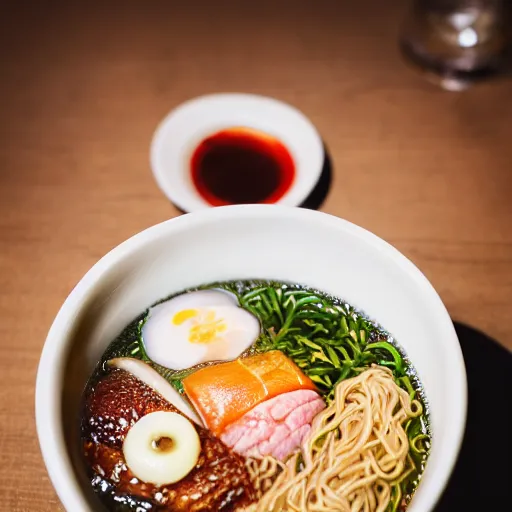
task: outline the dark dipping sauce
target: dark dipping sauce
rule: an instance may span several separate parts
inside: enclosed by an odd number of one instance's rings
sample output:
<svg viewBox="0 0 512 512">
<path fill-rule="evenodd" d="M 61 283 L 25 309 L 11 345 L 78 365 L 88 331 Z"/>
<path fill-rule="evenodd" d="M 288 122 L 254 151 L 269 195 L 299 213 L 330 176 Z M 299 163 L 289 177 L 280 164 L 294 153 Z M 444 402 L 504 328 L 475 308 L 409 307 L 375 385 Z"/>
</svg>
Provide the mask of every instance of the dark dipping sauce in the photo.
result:
<svg viewBox="0 0 512 512">
<path fill-rule="evenodd" d="M 292 185 L 295 175 L 295 164 L 289 152 L 282 142 L 267 133 L 245 127 L 235 127 L 220 131 L 204 139 L 195 150 L 191 159 L 192 180 L 199 194 L 209 203 L 214 206 L 234 204 L 273 203 L 282 198 Z"/>
</svg>

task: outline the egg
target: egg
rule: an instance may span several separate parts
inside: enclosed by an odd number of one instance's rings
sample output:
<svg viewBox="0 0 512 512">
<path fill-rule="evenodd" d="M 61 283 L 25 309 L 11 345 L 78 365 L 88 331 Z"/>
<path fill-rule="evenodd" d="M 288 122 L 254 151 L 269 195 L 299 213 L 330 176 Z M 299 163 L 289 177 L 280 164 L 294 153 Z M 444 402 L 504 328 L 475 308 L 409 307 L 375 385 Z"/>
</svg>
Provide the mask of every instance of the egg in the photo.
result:
<svg viewBox="0 0 512 512">
<path fill-rule="evenodd" d="M 153 361 L 167 368 L 178 370 L 185 369 L 204 362 L 232 360 L 239 356 L 254 343 L 260 333 L 260 325 L 258 319 L 252 314 L 239 306 L 237 298 L 231 293 L 220 290 L 201 290 L 183 294 L 150 308 L 147 319 L 142 328 L 142 338 L 147 355 Z"/>
</svg>

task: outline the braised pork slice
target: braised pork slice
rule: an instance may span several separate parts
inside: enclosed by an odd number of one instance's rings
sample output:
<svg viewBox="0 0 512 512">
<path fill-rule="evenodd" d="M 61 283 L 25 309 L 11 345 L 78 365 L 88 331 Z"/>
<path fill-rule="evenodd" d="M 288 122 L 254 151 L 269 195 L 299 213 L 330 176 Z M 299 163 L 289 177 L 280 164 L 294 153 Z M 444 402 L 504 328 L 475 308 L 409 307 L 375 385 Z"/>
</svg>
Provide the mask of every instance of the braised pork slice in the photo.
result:
<svg viewBox="0 0 512 512">
<path fill-rule="evenodd" d="M 105 483 L 103 487 L 111 489 L 117 501 L 123 502 L 123 496 L 144 499 L 151 503 L 155 510 L 183 512 L 229 512 L 247 505 L 255 500 L 255 495 L 242 457 L 233 452 L 220 440 L 203 427 L 195 426 L 201 442 L 201 452 L 195 468 L 184 478 L 176 483 L 160 487 L 139 481 L 126 465 L 122 450 L 123 441 L 128 431 L 135 422 L 146 414 L 157 411 L 169 411 L 181 414 L 178 410 L 151 388 L 126 371 L 114 369 L 96 383 L 86 395 L 82 428 L 84 454 L 92 471 L 93 486 L 98 489 L 98 479 Z"/>
</svg>

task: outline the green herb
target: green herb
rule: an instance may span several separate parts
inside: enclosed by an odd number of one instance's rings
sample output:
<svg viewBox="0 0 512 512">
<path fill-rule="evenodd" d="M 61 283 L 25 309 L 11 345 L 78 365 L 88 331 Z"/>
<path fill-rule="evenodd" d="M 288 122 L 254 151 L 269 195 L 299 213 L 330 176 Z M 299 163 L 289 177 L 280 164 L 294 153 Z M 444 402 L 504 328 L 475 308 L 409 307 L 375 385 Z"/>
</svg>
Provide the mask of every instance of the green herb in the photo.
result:
<svg viewBox="0 0 512 512">
<path fill-rule="evenodd" d="M 283 351 L 315 382 L 328 401 L 332 400 L 335 386 L 342 380 L 357 375 L 362 367 L 377 364 L 390 367 L 399 383 L 410 393 L 412 388 L 406 374 L 406 365 L 400 353 L 371 323 L 346 304 L 337 304 L 331 299 L 316 292 L 302 289 L 293 289 L 283 290 L 282 285 L 270 285 L 265 286 L 258 285 L 244 293 L 237 293 L 241 306 L 250 310 L 257 316 L 268 336 L 264 343 L 257 344 L 257 348 L 261 351 L 276 349 Z M 378 341 L 369 342 L 372 338 Z"/>
</svg>

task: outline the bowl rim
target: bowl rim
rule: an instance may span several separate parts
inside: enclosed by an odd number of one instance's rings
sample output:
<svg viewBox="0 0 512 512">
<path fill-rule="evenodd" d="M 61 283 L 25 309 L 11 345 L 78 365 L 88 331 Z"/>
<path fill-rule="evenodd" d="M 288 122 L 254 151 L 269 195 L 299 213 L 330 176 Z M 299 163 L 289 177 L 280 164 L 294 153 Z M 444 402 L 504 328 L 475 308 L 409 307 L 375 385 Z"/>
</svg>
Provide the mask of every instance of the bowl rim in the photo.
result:
<svg viewBox="0 0 512 512">
<path fill-rule="evenodd" d="M 92 266 L 80 280 L 65 300 L 52 323 L 42 350 L 37 372 L 35 399 L 36 428 L 40 447 L 47 471 L 59 498 L 66 510 L 90 512 L 90 510 L 77 479 L 65 446 L 62 429 L 60 401 L 61 381 L 64 365 L 69 348 L 69 339 L 75 316 L 87 297 L 101 280 L 102 276 L 136 249 L 166 234 L 190 228 L 212 220 L 220 221 L 227 219 L 256 216 L 260 219 L 278 217 L 296 220 L 316 221 L 348 232 L 370 243 L 374 248 L 397 262 L 412 280 L 421 286 L 425 297 L 436 307 L 440 322 L 444 324 L 448 336 L 451 340 L 449 352 L 453 368 L 453 385 L 459 399 L 453 412 L 455 420 L 448 425 L 451 451 L 445 454 L 445 463 L 439 468 L 431 485 L 430 493 L 424 499 L 424 511 L 432 511 L 446 486 L 457 459 L 464 435 L 467 412 L 467 387 L 466 370 L 461 348 L 451 319 L 440 297 L 423 273 L 405 256 L 390 244 L 371 232 L 344 219 L 322 212 L 278 205 L 236 205 L 212 208 L 173 218 L 152 226 L 132 236 L 111 250 Z"/>
</svg>

